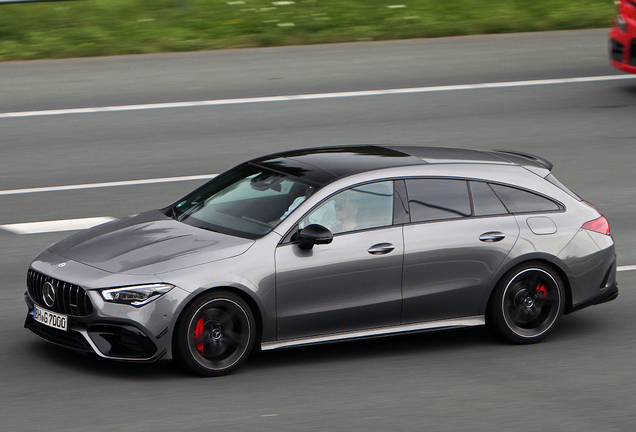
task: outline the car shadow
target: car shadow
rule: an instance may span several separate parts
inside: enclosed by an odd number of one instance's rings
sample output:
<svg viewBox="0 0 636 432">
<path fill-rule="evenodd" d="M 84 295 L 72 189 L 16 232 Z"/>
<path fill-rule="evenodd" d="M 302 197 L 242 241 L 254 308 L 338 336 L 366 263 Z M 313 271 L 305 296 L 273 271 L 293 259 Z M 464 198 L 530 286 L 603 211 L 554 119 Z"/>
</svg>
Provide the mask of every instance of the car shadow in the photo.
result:
<svg viewBox="0 0 636 432">
<path fill-rule="evenodd" d="M 25 347 L 31 354 L 35 354 L 40 358 L 46 359 L 46 363 L 57 368 L 68 370 L 76 374 L 81 373 L 89 375 L 106 375 L 110 377 L 118 377 L 123 379 L 140 380 L 153 380 L 168 379 L 180 376 L 184 377 L 190 375 L 167 360 L 153 363 L 131 362 L 123 362 L 104 359 L 94 354 L 73 351 L 68 349 L 39 340 L 35 340 Z"/>
<path fill-rule="evenodd" d="M 284 368 L 337 362 L 387 358 L 396 356 L 423 355 L 442 352 L 461 353 L 477 349 L 501 349 L 510 344 L 498 338 L 488 331 L 485 326 L 385 337 L 380 337 L 284 349 L 254 353 L 236 373 L 246 372 L 253 374 Z M 152 363 L 119 362 L 101 358 L 96 355 L 75 352 L 35 339 L 24 347 L 29 351 L 46 360 L 47 364 L 76 373 L 84 373 L 90 375 L 116 377 L 127 380 L 170 380 L 196 377 L 173 362 L 163 361 Z M 587 339 L 598 331 L 603 332 L 602 328 L 601 317 L 583 314 L 565 317 L 548 340 L 553 342 L 583 338 Z"/>
<path fill-rule="evenodd" d="M 248 367 L 252 370 L 264 370 L 292 366 L 300 366 L 308 364 L 339 362 L 360 359 L 379 359 L 404 355 L 419 354 L 423 355 L 443 351 L 463 351 L 472 349 L 476 347 L 495 346 L 505 344 L 489 332 L 483 327 L 477 327 L 430 332 L 387 337 L 380 337 L 325 344 L 307 346 L 262 352 L 250 358 L 244 367 Z"/>
<path fill-rule="evenodd" d="M 383 337 L 284 349 L 254 353 L 238 371 L 248 370 L 252 373 L 274 369 L 311 364 L 374 358 L 397 355 L 449 350 L 466 350 L 476 346 L 493 345 L 502 345 L 500 341 L 489 333 L 484 327 L 451 330 L 387 337 Z M 83 373 L 88 375 L 116 377 L 127 380 L 167 380 L 196 376 L 181 368 L 176 362 L 166 361 L 151 363 L 121 362 L 104 359 L 96 355 L 77 352 L 39 340 L 34 340 L 25 344 L 25 349 L 39 358 L 46 359 L 47 364 L 76 374 Z"/>
<path fill-rule="evenodd" d="M 584 339 L 590 342 L 596 337 L 606 334 L 614 329 L 614 325 L 610 316 L 607 315 L 603 309 L 593 307 L 570 315 L 564 316 L 558 324 L 558 326 L 549 338 L 557 340 L 571 340 Z"/>
</svg>

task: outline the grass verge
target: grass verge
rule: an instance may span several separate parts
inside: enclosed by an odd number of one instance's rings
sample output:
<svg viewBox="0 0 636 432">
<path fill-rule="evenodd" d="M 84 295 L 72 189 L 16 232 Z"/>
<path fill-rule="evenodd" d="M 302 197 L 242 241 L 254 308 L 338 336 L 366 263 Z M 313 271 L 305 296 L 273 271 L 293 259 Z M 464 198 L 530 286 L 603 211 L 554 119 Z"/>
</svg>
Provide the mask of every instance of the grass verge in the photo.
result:
<svg viewBox="0 0 636 432">
<path fill-rule="evenodd" d="M 300 0 L 290 1 L 254 0 L 81 0 L 61 2 L 10 4 L 0 4 L 0 60 L 56 58 L 181 51 L 371 40 L 436 37 L 458 35 L 575 29 L 609 27 L 615 10 L 612 0 Z"/>
</svg>

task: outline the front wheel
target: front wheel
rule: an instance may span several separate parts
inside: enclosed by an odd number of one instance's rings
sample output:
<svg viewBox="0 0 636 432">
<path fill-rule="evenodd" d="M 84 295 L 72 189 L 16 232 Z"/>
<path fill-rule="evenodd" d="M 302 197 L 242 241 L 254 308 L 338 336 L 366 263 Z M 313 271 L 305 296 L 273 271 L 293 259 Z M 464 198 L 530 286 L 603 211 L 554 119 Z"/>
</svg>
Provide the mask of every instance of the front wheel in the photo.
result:
<svg viewBox="0 0 636 432">
<path fill-rule="evenodd" d="M 496 288 L 489 306 L 487 320 L 488 326 L 501 336 L 510 341 L 520 344 L 536 343 L 548 336 L 555 328 L 563 313 L 565 304 L 565 294 L 563 284 L 560 278 L 552 269 L 541 263 L 527 263 L 510 270 L 499 283 Z"/>
<path fill-rule="evenodd" d="M 192 371 L 203 376 L 219 376 L 229 374 L 244 362 L 252 350 L 255 339 L 255 323 L 253 315 L 250 309 L 242 299 L 233 293 L 222 291 L 217 291 L 202 297 L 187 306 L 182 315 L 176 328 L 174 342 L 176 358 L 185 366 Z"/>
</svg>

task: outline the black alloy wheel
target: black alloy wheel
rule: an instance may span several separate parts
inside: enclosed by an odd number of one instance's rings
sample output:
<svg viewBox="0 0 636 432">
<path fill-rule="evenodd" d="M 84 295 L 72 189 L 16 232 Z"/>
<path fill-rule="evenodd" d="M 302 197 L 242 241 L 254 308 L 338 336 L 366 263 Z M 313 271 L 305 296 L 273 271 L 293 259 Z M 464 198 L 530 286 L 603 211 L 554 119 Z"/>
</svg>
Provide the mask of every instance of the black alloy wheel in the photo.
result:
<svg viewBox="0 0 636 432">
<path fill-rule="evenodd" d="M 509 341 L 520 344 L 526 344 L 539 342 L 549 335 L 555 328 L 563 313 L 565 305 L 565 293 L 562 281 L 556 272 L 544 264 L 535 262 L 523 264 L 511 270 L 498 284 L 490 303 L 487 318 L 489 327 Z"/>
<path fill-rule="evenodd" d="M 195 373 L 205 376 L 219 376 L 229 374 L 244 362 L 252 351 L 255 339 L 255 320 L 249 307 L 240 297 L 229 292 L 221 291 L 216 291 L 200 298 L 189 305 L 183 312 L 175 333 L 175 356 L 182 364 Z"/>
</svg>

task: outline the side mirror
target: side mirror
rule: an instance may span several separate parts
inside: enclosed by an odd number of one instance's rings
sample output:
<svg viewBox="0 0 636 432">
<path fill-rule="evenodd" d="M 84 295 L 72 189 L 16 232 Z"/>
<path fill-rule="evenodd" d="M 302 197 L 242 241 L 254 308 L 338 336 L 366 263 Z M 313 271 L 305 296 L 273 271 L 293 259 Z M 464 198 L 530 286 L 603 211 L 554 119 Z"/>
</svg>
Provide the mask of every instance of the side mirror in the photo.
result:
<svg viewBox="0 0 636 432">
<path fill-rule="evenodd" d="M 297 237 L 299 241 L 298 246 L 301 250 L 311 250 L 315 244 L 327 244 L 331 243 L 333 239 L 333 235 L 329 229 L 321 225 L 315 224 L 311 224 L 299 231 Z"/>
</svg>

